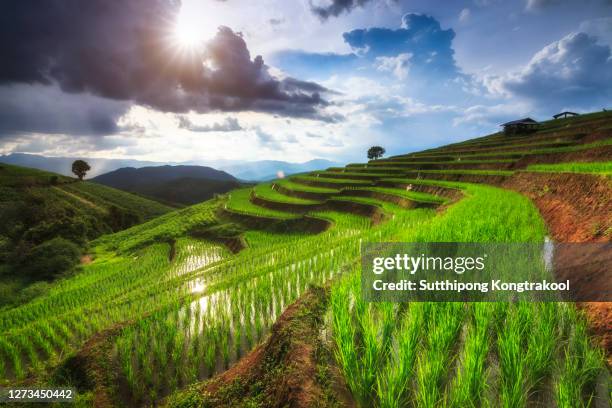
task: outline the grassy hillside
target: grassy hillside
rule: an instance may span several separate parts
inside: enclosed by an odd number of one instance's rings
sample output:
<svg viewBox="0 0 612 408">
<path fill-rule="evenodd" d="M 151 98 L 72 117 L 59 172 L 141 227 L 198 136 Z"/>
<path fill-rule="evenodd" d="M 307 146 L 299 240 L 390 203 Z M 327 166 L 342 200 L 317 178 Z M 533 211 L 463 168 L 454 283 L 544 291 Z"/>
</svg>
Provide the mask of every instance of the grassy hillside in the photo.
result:
<svg viewBox="0 0 612 408">
<path fill-rule="evenodd" d="M 83 405 L 140 406 L 168 404 L 172 406 L 298 406 L 305 401 L 324 407 L 348 405 L 389 407 L 540 406 L 567 407 L 609 405 L 610 374 L 606 366 L 606 351 L 596 342 L 584 313 L 570 303 L 366 303 L 361 297 L 359 257 L 361 242 L 543 242 L 548 233 L 561 240 L 539 199 L 582 201 L 551 184 L 531 184 L 523 191 L 519 181 L 535 182 L 557 176 L 540 167 L 532 173 L 527 166 L 547 164 L 563 171 L 581 171 L 590 162 L 608 162 L 612 156 L 612 115 L 600 113 L 546 123 L 536 134 L 508 137 L 499 133 L 432 150 L 320 171 L 233 191 L 224 196 L 162 216 L 120 232 L 102 236 L 90 244 L 95 260 L 29 303 L 0 312 L 0 377 L 5 384 L 75 385 Z M 610 179 L 604 175 L 579 174 L 579 181 L 603 188 L 575 192 L 590 195 L 588 204 L 603 201 L 593 214 L 604 213 L 597 222 L 610 224 L 612 212 L 605 198 Z M 605 224 L 585 239 L 610 241 Z M 570 222 L 590 214 L 573 212 Z"/>
<path fill-rule="evenodd" d="M 19 298 L 18 290 L 32 281 L 52 279 L 69 269 L 91 240 L 101 235 L 118 231 L 168 212 L 171 208 L 153 201 L 114 189 L 88 182 L 79 182 L 75 179 L 43 171 L 4 164 L 0 164 L 0 278 L 3 304 Z"/>
</svg>

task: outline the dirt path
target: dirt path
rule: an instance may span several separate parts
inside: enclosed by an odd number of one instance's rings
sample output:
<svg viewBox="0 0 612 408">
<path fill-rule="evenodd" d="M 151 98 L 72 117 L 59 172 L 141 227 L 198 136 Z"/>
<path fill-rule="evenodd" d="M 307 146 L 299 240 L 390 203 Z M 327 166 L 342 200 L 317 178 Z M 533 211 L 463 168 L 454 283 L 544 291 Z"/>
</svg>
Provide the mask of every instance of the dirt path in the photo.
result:
<svg viewBox="0 0 612 408">
<path fill-rule="evenodd" d="M 51 187 L 51 188 L 73 198 L 86 205 L 94 209 L 95 210 L 105 214 L 108 212 L 105 208 L 101 207 L 94 203 L 82 197 L 56 186 Z"/>
</svg>

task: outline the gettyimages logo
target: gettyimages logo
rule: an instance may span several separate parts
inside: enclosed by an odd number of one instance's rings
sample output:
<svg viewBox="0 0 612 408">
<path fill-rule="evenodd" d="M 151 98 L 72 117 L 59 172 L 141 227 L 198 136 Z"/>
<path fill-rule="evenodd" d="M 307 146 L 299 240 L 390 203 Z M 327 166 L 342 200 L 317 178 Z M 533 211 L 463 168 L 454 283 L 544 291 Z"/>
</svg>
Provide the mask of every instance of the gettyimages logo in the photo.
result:
<svg viewBox="0 0 612 408">
<path fill-rule="evenodd" d="M 381 274 L 388 270 L 404 270 L 413 275 L 421 270 L 428 271 L 437 270 L 452 271 L 458 274 L 462 274 L 467 271 L 485 269 L 485 260 L 488 254 L 478 257 L 456 257 L 426 256 L 424 253 L 419 256 L 411 256 L 405 253 L 403 254 L 396 254 L 395 257 L 377 257 L 373 259 L 373 266 L 372 270 L 374 274 Z"/>
</svg>

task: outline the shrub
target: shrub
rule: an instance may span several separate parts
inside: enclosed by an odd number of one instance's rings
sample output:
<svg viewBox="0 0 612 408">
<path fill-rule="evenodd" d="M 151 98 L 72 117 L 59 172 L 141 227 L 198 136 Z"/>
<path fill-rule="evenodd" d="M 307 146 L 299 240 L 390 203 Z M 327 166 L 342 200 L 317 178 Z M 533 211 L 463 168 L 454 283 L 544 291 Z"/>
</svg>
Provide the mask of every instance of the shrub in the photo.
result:
<svg viewBox="0 0 612 408">
<path fill-rule="evenodd" d="M 38 279 L 51 279 L 69 270 L 79 262 L 80 250 L 77 245 L 65 239 L 57 237 L 32 248 L 27 259 L 27 263 L 24 267 L 25 272 Z"/>
<path fill-rule="evenodd" d="M 113 205 L 109 207 L 109 213 L 107 217 L 108 223 L 112 230 L 116 232 L 125 229 L 142 222 L 142 217 L 138 214 L 132 211 L 126 210 Z"/>
</svg>

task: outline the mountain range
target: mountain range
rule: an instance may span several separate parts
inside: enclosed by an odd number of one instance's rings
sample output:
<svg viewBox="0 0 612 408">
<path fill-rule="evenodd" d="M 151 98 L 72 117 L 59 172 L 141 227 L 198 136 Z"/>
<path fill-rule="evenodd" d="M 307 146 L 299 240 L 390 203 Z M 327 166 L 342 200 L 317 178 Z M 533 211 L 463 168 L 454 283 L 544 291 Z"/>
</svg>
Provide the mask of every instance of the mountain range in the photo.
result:
<svg viewBox="0 0 612 408">
<path fill-rule="evenodd" d="M 138 168 L 128 167 L 119 169 L 94 177 L 91 181 L 111 187 L 149 197 L 171 205 L 189 205 L 208 200 L 216 194 L 224 193 L 241 186 L 239 180 L 226 172 L 203 166 L 191 166 L 179 165 L 175 166 L 165 165 Z"/>
<path fill-rule="evenodd" d="M 170 165 L 207 166 L 224 171 L 241 180 L 250 181 L 262 181 L 274 179 L 282 175 L 286 176 L 292 174 L 311 171 L 338 165 L 337 163 L 322 159 L 316 159 L 301 163 L 294 163 L 282 161 L 266 160 L 256 161 L 214 160 L 203 162 L 196 161 L 182 162 L 165 162 L 143 161 L 127 159 L 84 158 L 66 157 L 50 157 L 39 155 L 20 153 L 12 153 L 12 154 L 0 156 L 0 162 L 54 172 L 68 176 L 73 176 L 71 172 L 71 166 L 74 160 L 82 159 L 90 163 L 91 169 L 86 177 L 90 178 L 122 168 L 129 167 L 135 168 Z"/>
</svg>

